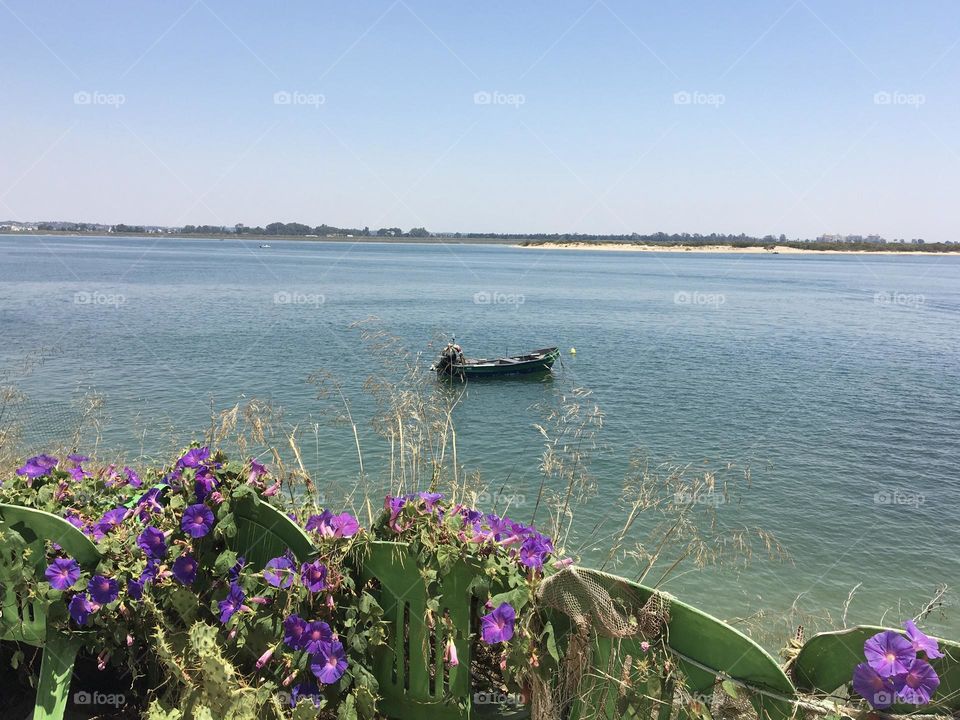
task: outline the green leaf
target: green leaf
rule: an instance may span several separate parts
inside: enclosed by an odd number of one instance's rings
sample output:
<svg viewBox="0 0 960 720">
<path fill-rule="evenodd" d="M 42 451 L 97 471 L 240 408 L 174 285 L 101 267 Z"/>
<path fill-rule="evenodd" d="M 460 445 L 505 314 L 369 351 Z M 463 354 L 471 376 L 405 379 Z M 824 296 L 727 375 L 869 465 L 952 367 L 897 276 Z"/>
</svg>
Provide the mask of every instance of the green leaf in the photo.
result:
<svg viewBox="0 0 960 720">
<path fill-rule="evenodd" d="M 236 565 L 237 559 L 237 552 L 230 550 L 224 550 L 217 558 L 214 565 L 215 573 L 220 576 L 224 576 L 228 574 L 231 569 Z"/>
<path fill-rule="evenodd" d="M 721 686 L 725 693 L 730 697 L 736 699 L 738 696 L 738 689 L 736 685 L 733 681 L 727 679 L 722 681 Z"/>
<path fill-rule="evenodd" d="M 555 662 L 559 663 L 559 654 L 556 642 L 555 633 L 551 622 L 547 622 L 544 630 L 544 634 L 546 639 L 546 646 L 549 654 Z"/>
<path fill-rule="evenodd" d="M 354 696 L 352 693 L 347 695 L 343 702 L 341 704 L 337 714 L 338 720 L 358 720 L 358 717 L 356 707 L 356 701 Z"/>
</svg>

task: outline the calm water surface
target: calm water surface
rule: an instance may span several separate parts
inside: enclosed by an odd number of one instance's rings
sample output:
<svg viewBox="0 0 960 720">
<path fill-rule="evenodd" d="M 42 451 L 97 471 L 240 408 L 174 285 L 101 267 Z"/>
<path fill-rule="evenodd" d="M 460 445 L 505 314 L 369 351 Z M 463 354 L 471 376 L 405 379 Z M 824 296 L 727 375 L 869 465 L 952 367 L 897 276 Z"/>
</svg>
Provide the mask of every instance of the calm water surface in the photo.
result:
<svg viewBox="0 0 960 720">
<path fill-rule="evenodd" d="M 531 501 L 536 493 L 542 439 L 533 425 L 543 417 L 537 406 L 572 386 L 588 387 L 606 416 L 601 438 L 610 450 L 596 463 L 599 497 L 576 512 L 581 532 L 603 522 L 611 531 L 623 517 L 614 511 L 631 449 L 640 449 L 655 463 L 750 467 L 752 483 L 740 502 L 718 508 L 725 525 L 759 525 L 777 535 L 794 562 L 683 574 L 666 588 L 724 618 L 744 617 L 762 609 L 775 616 L 795 605 L 804 612 L 840 614 L 850 589 L 862 582 L 849 609 L 853 621 L 899 621 L 933 595 L 938 583 L 960 581 L 960 257 L 922 257 L 570 252 L 491 246 L 360 245 L 275 241 L 269 250 L 236 241 L 41 237 L 0 237 L 0 358 L 7 369 L 42 345 L 58 349 L 20 383 L 31 399 L 20 412 L 33 448 L 62 433 L 77 417 L 71 401 L 93 388 L 106 400 L 105 446 L 132 452 L 153 451 L 172 428 L 186 437 L 207 427 L 211 410 L 254 396 L 282 405 L 286 421 L 309 428 L 306 463 L 333 495 L 351 485 L 357 471 L 351 432 L 332 418 L 305 380 L 311 371 L 328 371 L 342 381 L 356 417 L 369 421 L 375 408 L 361 386 L 371 369 L 352 323 L 372 315 L 416 352 L 443 333 L 454 333 L 469 355 L 491 355 L 553 345 L 577 348 L 552 380 L 473 383 L 457 412 L 460 462 Z M 960 615 L 929 621 L 941 633 L 960 637 Z M 371 431 L 365 430 L 373 475 L 386 473 Z M 595 542 L 583 551 L 588 561 L 604 556 L 607 547 Z"/>
</svg>

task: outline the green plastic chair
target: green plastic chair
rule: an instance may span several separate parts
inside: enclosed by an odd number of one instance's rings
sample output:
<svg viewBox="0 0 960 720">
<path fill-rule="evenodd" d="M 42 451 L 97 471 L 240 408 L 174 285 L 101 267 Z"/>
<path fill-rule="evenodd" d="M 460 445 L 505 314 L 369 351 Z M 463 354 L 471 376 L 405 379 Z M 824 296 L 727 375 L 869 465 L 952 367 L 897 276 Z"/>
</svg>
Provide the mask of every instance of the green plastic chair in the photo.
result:
<svg viewBox="0 0 960 720">
<path fill-rule="evenodd" d="M 83 640 L 83 632 L 60 633 L 47 621 L 50 604 L 19 595 L 10 578 L 19 576 L 22 559 L 12 547 L 0 547 L 0 585 L 3 589 L 0 595 L 0 640 L 20 642 L 43 649 L 39 680 L 33 716 L 34 720 L 58 720 L 63 717 L 69 694 L 75 659 Z M 64 519 L 43 511 L 0 503 L 0 528 L 17 532 L 27 544 L 31 552 L 29 561 L 42 581 L 47 564 L 46 541 L 50 540 L 59 545 L 86 570 L 95 570 L 101 556 L 92 542 L 79 530 Z"/>
<path fill-rule="evenodd" d="M 405 543 L 373 542 L 359 561 L 361 581 L 376 580 L 379 587 L 375 594 L 390 625 L 387 642 L 375 650 L 372 671 L 378 682 L 382 701 L 377 710 L 388 717 L 403 720 L 466 720 L 471 717 L 470 672 L 470 637 L 475 605 L 469 589 L 476 571 L 463 562 L 459 562 L 439 580 L 440 616 L 435 618 L 436 631 L 430 630 L 425 621 L 428 595 L 426 585 L 420 574 L 416 558 Z M 446 667 L 443 657 L 447 633 L 442 627 L 441 618 L 447 615 L 455 628 L 454 639 L 459 665 L 455 667 Z"/>
<path fill-rule="evenodd" d="M 796 690 L 774 658 L 758 644 L 736 629 L 689 605 L 665 595 L 669 600 L 669 618 L 664 635 L 664 641 L 686 682 L 686 692 L 709 701 L 719 679 L 730 679 L 746 688 L 744 692 L 762 720 L 785 720 L 793 715 Z M 590 632 L 591 651 L 590 666 L 581 683 L 579 699 L 572 704 L 569 720 L 613 720 L 621 718 L 669 718 L 673 711 L 672 702 L 677 689 L 669 680 L 657 683 L 658 687 L 630 687 L 631 668 L 635 668 L 649 655 L 641 648 L 641 637 L 613 638 L 594 631 Z M 616 605 L 634 612 L 638 612 L 654 593 L 653 589 L 611 574 L 578 567 L 578 572 L 604 588 Z M 559 634 L 571 631 L 556 611 L 550 611 Z"/>
<path fill-rule="evenodd" d="M 864 642 L 875 634 L 889 629 L 904 635 L 903 630 L 874 626 L 857 626 L 846 630 L 820 633 L 805 641 L 792 666 L 792 674 L 797 688 L 804 692 L 830 696 L 851 683 L 854 668 L 864 660 Z M 922 712 L 945 711 L 949 714 L 960 712 L 960 643 L 938 639 L 941 651 L 946 657 L 930 661 L 941 680 L 940 684 L 929 705 L 923 706 Z M 893 714 L 916 712 L 917 706 L 898 704 L 893 706 L 886 712 Z"/>
<path fill-rule="evenodd" d="M 228 547 L 244 558 L 253 571 L 262 569 L 269 560 L 279 556 L 290 550 L 295 558 L 301 562 L 311 559 L 316 553 L 316 549 L 307 533 L 281 511 L 256 495 L 251 494 L 239 499 L 234 504 L 233 511 L 237 532 L 235 536 L 227 541 Z"/>
</svg>

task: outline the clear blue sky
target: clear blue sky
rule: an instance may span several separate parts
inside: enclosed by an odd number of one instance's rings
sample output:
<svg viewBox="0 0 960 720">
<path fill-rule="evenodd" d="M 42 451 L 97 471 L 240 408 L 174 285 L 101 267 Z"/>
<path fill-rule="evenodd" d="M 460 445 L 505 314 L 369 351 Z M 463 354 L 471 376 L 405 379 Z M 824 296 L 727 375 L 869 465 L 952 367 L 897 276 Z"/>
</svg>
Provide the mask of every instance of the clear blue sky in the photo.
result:
<svg viewBox="0 0 960 720">
<path fill-rule="evenodd" d="M 0 0 L 0 218 L 167 224 L 262 224 L 275 221 L 479 231 L 728 232 L 812 237 L 826 231 L 958 241 L 960 178 L 960 3 L 797 0 L 754 2 L 419 2 L 228 2 L 217 0 L 134 2 Z"/>
</svg>

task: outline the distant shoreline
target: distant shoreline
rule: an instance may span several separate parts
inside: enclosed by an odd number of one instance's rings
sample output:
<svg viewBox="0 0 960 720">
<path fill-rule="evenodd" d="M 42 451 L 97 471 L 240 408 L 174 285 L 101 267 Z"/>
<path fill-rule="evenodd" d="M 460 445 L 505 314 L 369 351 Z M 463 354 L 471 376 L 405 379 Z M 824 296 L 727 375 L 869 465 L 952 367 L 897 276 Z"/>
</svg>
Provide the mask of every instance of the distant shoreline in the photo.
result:
<svg viewBox="0 0 960 720">
<path fill-rule="evenodd" d="M 491 237 L 460 238 L 445 236 L 419 237 L 371 236 L 341 236 L 263 235 L 157 233 L 153 234 L 68 231 L 0 231 L 0 237 L 92 237 L 152 240 L 157 238 L 191 240 L 224 240 L 247 241 L 265 245 L 275 241 L 287 241 L 329 243 L 456 245 L 493 245 L 510 246 L 521 249 L 570 250 L 587 250 L 611 252 L 712 253 L 767 254 L 853 254 L 878 255 L 960 255 L 960 245 L 950 246 L 951 249 L 921 250 L 915 245 L 878 245 L 877 249 L 839 245 L 835 247 L 798 247 L 794 245 L 765 245 L 761 244 L 738 246 L 726 244 L 653 244 L 594 241 L 546 241 Z"/>
<path fill-rule="evenodd" d="M 776 245 L 771 248 L 761 245 L 739 246 L 727 245 L 658 245 L 603 242 L 545 242 L 537 243 L 519 244 L 515 247 L 527 249 L 568 250 L 587 250 L 621 252 L 713 253 L 760 254 L 801 254 L 808 255 L 841 254 L 886 255 L 953 255 L 960 254 L 960 248 L 942 251 L 907 249 L 891 249 L 885 246 L 881 249 L 871 250 L 855 248 L 845 249 L 841 247 L 828 249 L 800 248 L 794 246 Z"/>
</svg>

